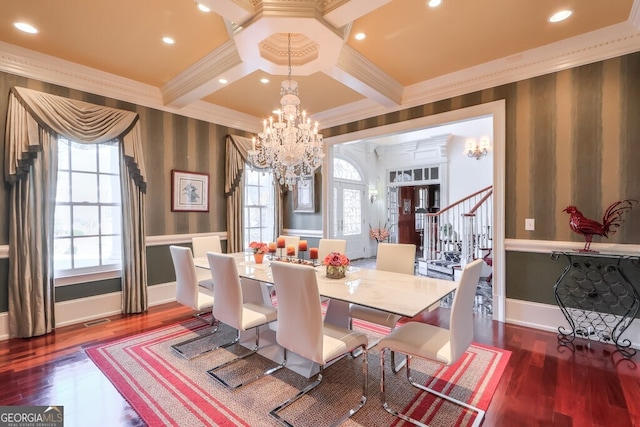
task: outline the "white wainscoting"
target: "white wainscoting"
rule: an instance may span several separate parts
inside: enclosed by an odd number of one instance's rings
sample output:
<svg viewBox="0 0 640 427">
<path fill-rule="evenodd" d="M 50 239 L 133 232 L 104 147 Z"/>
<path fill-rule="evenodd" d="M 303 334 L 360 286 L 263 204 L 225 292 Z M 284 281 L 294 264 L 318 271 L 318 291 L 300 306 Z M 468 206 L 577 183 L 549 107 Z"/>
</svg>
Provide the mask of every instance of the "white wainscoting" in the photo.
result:
<svg viewBox="0 0 640 427">
<path fill-rule="evenodd" d="M 121 292 L 114 293 L 68 301 L 56 304 L 56 327 L 85 322 L 121 313 Z M 513 299 L 506 299 L 506 322 L 532 328 L 555 332 L 560 325 L 569 326 L 558 306 Z M 506 250 L 515 251 L 549 253 L 553 250 L 574 250 L 577 244 L 573 242 L 561 242 L 518 240 L 506 239 Z M 175 282 L 150 286 L 148 290 L 149 306 L 171 302 L 175 300 Z M 147 245 L 151 246 L 190 242 L 192 235 L 155 236 L 147 238 Z M 640 319 L 635 319 L 622 337 L 630 340 L 634 348 L 640 348 Z M 597 250 L 613 253 L 620 252 L 627 253 L 631 250 L 637 249 L 639 245 L 615 245 L 599 244 Z M 8 325 L 8 314 L 4 311 L 0 316 L 0 340 L 8 339 L 9 330 Z M 317 233 L 310 230 L 284 230 L 289 234 L 313 235 Z M 8 258 L 8 246 L 3 244 L 0 248 L 0 258 Z M 226 233 L 205 233 L 219 235 L 226 240 Z M 595 243 L 592 247 L 597 248 Z"/>
</svg>

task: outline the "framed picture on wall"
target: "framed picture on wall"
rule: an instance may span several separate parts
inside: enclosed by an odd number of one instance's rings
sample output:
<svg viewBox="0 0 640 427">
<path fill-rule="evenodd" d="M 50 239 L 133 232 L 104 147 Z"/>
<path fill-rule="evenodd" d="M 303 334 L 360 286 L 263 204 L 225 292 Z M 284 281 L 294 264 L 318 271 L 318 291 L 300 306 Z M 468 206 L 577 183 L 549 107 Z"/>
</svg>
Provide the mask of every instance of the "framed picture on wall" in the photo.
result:
<svg viewBox="0 0 640 427">
<path fill-rule="evenodd" d="M 172 200 L 172 212 L 209 212 L 209 174 L 183 171 L 177 170 L 172 170 L 172 192 L 171 196 Z"/>
<path fill-rule="evenodd" d="M 293 190 L 293 208 L 294 212 L 315 212 L 314 195 L 314 175 L 306 176 L 298 178 L 297 182 Z"/>
</svg>

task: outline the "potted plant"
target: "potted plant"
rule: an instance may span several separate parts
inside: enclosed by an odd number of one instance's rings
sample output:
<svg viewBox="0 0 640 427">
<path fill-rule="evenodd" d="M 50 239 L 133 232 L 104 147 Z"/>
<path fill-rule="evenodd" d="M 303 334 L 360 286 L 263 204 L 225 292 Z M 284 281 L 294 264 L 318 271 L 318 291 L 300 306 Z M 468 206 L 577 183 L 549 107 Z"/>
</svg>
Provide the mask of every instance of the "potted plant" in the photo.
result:
<svg viewBox="0 0 640 427">
<path fill-rule="evenodd" d="M 249 246 L 253 253 L 254 259 L 256 264 L 261 264 L 263 261 L 264 256 L 268 251 L 268 246 L 265 242 L 260 242 L 252 241 Z"/>
</svg>

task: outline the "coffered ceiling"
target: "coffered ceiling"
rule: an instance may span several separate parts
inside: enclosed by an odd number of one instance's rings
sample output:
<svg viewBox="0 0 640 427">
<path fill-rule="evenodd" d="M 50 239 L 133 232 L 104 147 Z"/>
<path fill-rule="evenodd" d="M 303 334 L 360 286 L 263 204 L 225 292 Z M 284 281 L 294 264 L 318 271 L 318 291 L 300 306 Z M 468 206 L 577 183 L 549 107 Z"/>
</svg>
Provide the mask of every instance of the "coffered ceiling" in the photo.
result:
<svg viewBox="0 0 640 427">
<path fill-rule="evenodd" d="M 303 108 L 324 127 L 370 116 L 618 55 L 640 50 L 639 0 L 444 0 L 438 8 L 429 8 L 424 0 L 199 0 L 212 11 L 202 13 L 193 0 L 2 0 L 0 19 L 0 69 L 157 108 L 249 130 L 255 129 L 279 103 L 280 82 L 288 76 L 288 34 L 291 34 L 291 73 L 298 83 Z M 559 9 L 572 9 L 573 15 L 565 21 L 553 24 L 546 19 Z M 19 21 L 28 23 L 40 30 L 36 35 L 19 32 L 12 24 Z M 174 38 L 174 45 L 164 44 L 162 37 Z M 355 40 L 356 33 L 366 33 L 365 40 Z"/>
</svg>

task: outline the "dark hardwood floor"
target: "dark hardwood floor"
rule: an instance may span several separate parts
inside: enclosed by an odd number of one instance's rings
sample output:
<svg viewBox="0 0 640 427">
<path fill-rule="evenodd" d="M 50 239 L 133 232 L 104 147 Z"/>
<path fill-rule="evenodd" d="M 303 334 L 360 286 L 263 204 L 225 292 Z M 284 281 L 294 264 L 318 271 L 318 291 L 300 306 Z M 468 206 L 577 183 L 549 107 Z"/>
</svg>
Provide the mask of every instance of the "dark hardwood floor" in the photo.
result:
<svg viewBox="0 0 640 427">
<path fill-rule="evenodd" d="M 513 351 L 512 355 L 485 417 L 483 426 L 640 426 L 640 354 L 630 361 L 624 360 L 607 345 L 592 343 L 588 346 L 582 345 L 574 350 L 558 346 L 555 334 L 517 326 L 503 324 L 478 316 L 475 320 L 475 341 Z M 64 405 L 66 426 L 86 426 L 83 420 L 100 418 L 99 426 L 136 426 L 145 424 L 85 354 L 83 347 L 131 335 L 189 318 L 192 312 L 176 303 L 149 308 L 147 315 L 111 316 L 110 322 L 90 327 L 79 325 L 60 328 L 52 334 L 31 339 L 14 339 L 0 342 L 0 406 L 15 405 Z M 419 316 L 416 320 L 448 326 L 448 311 L 444 308 Z"/>
</svg>

